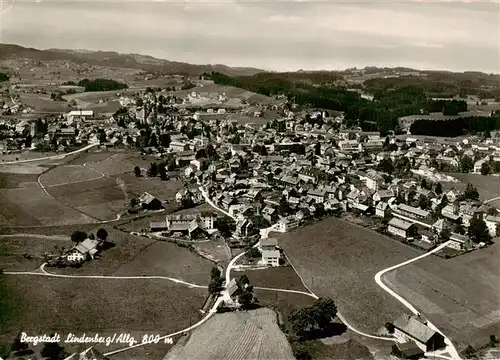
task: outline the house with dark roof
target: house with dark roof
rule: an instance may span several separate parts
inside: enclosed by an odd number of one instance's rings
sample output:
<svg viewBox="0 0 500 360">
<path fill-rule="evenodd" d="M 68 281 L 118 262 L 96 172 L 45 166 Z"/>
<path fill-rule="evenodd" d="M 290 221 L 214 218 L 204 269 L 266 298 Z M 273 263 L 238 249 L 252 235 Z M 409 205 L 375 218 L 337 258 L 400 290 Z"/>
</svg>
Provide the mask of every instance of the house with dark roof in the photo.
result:
<svg viewBox="0 0 500 360">
<path fill-rule="evenodd" d="M 392 354 L 399 358 L 406 359 L 419 359 L 424 357 L 425 352 L 421 349 L 420 349 L 416 343 L 412 341 L 410 341 L 403 343 L 397 343 L 393 346 L 392 350 Z"/>
<path fill-rule="evenodd" d="M 148 192 L 144 192 L 138 199 L 142 207 L 147 210 L 158 210 L 163 208 L 161 201 L 149 193 Z"/>
<path fill-rule="evenodd" d="M 443 335 L 427 326 L 423 320 L 414 316 L 403 315 L 394 322 L 394 336 L 402 342 L 414 341 L 418 346 L 426 351 L 433 351 L 445 347 L 445 343 Z"/>
<path fill-rule="evenodd" d="M 414 223 L 410 222 L 394 217 L 389 221 L 388 226 L 388 232 L 394 235 L 396 235 L 402 237 L 406 239 L 412 236 L 416 231 L 416 227 Z"/>
</svg>

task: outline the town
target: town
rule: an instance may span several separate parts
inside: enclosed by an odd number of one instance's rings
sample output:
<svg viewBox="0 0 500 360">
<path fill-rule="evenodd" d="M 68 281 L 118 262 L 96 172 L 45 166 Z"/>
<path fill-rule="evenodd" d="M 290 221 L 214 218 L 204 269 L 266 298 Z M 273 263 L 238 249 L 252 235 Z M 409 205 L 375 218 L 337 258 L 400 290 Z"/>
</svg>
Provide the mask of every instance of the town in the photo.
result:
<svg viewBox="0 0 500 360">
<path fill-rule="evenodd" d="M 9 87 L 3 87 L 3 114 L 0 120 L 0 175 L 2 210 L 2 277 L 32 284 L 29 292 L 36 292 L 32 280 L 82 281 L 81 297 L 92 291 L 92 281 L 102 281 L 98 291 L 116 291 L 128 305 L 145 280 L 150 292 L 169 281 L 176 284 L 150 297 L 168 297 L 167 291 L 179 293 L 179 299 L 170 298 L 169 311 L 184 313 L 198 309 L 170 327 L 160 326 L 158 339 L 173 337 L 184 345 L 147 344 L 110 348 L 101 346 L 63 351 L 63 345 L 46 343 L 41 358 L 78 359 L 150 358 L 144 353 L 127 357 L 128 351 L 157 346 L 153 352 L 175 358 L 199 358 L 211 339 L 214 358 L 226 358 L 221 341 L 209 334 L 254 314 L 255 329 L 265 327 L 280 346 L 265 345 L 268 358 L 322 359 L 321 351 L 338 351 L 345 343 L 354 344 L 357 358 L 375 359 L 436 357 L 455 360 L 494 353 L 498 326 L 498 312 L 492 291 L 480 287 L 498 280 L 480 266 L 496 262 L 498 251 L 495 239 L 500 235 L 500 130 L 500 102 L 471 94 L 451 99 L 429 98 L 430 107 L 443 107 L 442 114 L 434 112 L 400 116 L 395 128 L 374 130 L 367 114 L 354 121 L 351 112 L 301 104 L 295 97 L 278 94 L 269 96 L 221 83 L 222 74 L 214 72 L 191 77 L 143 72 L 132 76 L 140 83 L 160 79 L 169 86 L 135 86 L 108 79 L 62 81 L 28 87 L 20 73 L 11 75 Z M 456 137 L 451 126 L 449 137 L 423 130 L 435 123 L 439 131 L 466 118 L 474 130 Z M 17 337 L 6 357 L 36 359 L 33 349 Z M 346 91 L 359 96 L 362 71 L 356 70 L 339 81 L 355 87 Z M 92 312 L 98 327 L 83 326 L 70 332 L 106 332 L 100 311 Z M 25 327 L 6 317 L 5 343 Z M 60 110 L 40 112 L 32 98 L 38 96 L 48 103 L 60 105 Z M 81 321 L 59 321 L 49 330 L 61 332 Z M 138 339 L 152 322 L 128 327 Z M 390 79 L 421 77 L 420 73 L 405 74 L 395 71 Z M 130 281 L 130 288 L 104 284 L 125 280 Z M 448 103 L 466 108 L 448 115 Z M 340 339 L 337 345 L 318 342 L 322 338 Z M 79 66 L 79 72 L 96 71 L 96 66 Z M 363 342 L 362 337 L 378 340 L 382 345 Z M 351 280 L 326 280 L 331 274 Z M 493 126 L 474 129 L 482 120 Z M 108 328 L 127 326 L 122 319 Z M 246 352 L 241 359 L 256 356 L 250 349 Z M 231 339 L 241 326 L 222 338 Z M 296 304 L 290 295 L 305 298 Z M 125 307 L 115 298 L 115 309 Z M 348 358 L 336 353 L 326 358 Z M 279 328 L 273 310 L 279 313 Z"/>
</svg>

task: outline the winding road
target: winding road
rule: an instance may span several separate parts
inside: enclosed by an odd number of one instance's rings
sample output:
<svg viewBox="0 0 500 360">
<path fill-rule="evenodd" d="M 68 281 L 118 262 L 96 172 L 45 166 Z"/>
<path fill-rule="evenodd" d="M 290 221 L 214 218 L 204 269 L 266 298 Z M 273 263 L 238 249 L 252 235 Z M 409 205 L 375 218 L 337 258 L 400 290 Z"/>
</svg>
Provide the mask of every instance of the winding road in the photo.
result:
<svg viewBox="0 0 500 360">
<path fill-rule="evenodd" d="M 35 271 L 21 272 L 15 272 L 3 271 L 7 275 L 28 275 L 54 277 L 69 278 L 110 279 L 116 280 L 147 279 L 157 279 L 166 280 L 193 288 L 202 288 L 206 290 L 207 286 L 187 282 L 176 278 L 161 276 L 110 276 L 88 275 L 67 275 L 50 273 L 45 268 L 46 264 L 42 264 L 40 268 Z M 381 288 L 399 301 L 409 309 L 413 314 L 420 314 L 414 306 L 383 283 L 382 277 L 387 273 L 431 255 L 447 246 L 449 241 L 431 251 L 396 265 L 389 267 L 378 272 L 375 276 L 375 281 Z M 225 281 L 226 287 L 206 315 L 198 322 L 189 327 L 170 334 L 165 335 L 160 338 L 161 340 L 191 331 L 204 323 L 215 314 L 218 308 L 221 304 L 229 295 L 227 290 L 227 286 L 231 280 L 231 271 L 235 266 L 236 261 L 245 255 L 245 251 L 232 259 L 226 268 L 225 277 Z M 461 360 L 457 351 L 449 339 L 445 335 L 446 349 L 430 353 L 426 353 L 427 356 L 433 356 L 437 358 L 448 360 Z M 289 261 L 290 264 L 301 280 L 308 292 L 303 291 L 282 289 L 261 287 L 255 287 L 255 289 L 300 294 L 316 299 L 319 297 L 309 289 L 293 264 Z M 392 341 L 396 341 L 395 337 L 389 337 L 377 336 L 365 333 L 355 328 L 338 312 L 337 316 L 350 330 L 364 337 L 381 340 Z M 208 204 L 217 210 L 236 220 L 233 216 L 218 207 L 212 202 L 204 188 L 200 186 L 200 191 Z M 146 345 L 148 344 L 137 344 L 132 346 L 112 351 L 104 354 L 105 356 L 109 356 Z M 261 237 L 266 238 L 269 233 L 275 229 L 276 224 L 268 228 L 261 230 Z M 428 321 L 428 326 L 441 333 L 433 324 Z M 23 234 L 25 235 L 42 237 L 42 235 L 30 234 Z M 6 235 L 12 237 L 20 234 Z M 259 243 L 257 242 L 253 247 L 257 247 Z M 446 356 L 445 353 L 449 353 L 451 357 Z M 43 235 L 43 239 L 47 236 Z"/>
<path fill-rule="evenodd" d="M 378 285 L 385 291 L 400 302 L 414 314 L 419 315 L 419 311 L 409 302 L 401 296 L 387 286 L 382 280 L 382 276 L 389 272 L 397 269 L 401 267 L 412 263 L 426 257 L 431 255 L 441 250 L 449 245 L 452 241 L 447 241 L 434 249 L 426 253 L 401 263 L 390 267 L 380 271 L 375 275 L 375 280 Z M 444 335 L 439 329 L 428 320 L 427 321 L 427 325 L 432 329 L 438 332 L 443 335 L 445 339 L 446 349 L 445 349 L 452 357 L 452 359 L 461 359 L 455 347 L 452 343 L 449 338 Z"/>
</svg>

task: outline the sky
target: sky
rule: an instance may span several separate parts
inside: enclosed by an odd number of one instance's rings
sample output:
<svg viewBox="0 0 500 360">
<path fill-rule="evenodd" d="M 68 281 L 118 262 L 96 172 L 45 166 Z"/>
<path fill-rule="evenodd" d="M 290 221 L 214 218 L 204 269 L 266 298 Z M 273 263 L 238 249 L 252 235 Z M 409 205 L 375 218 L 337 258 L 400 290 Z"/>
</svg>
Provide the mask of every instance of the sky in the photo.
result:
<svg viewBox="0 0 500 360">
<path fill-rule="evenodd" d="M 323 1 L 301 0 L 228 1 L 116 0 L 32 0 L 3 0 L 3 23 L 2 42 L 40 48 L 103 50 L 150 55 L 168 60 L 202 64 L 225 64 L 231 66 L 245 66 L 278 71 L 305 69 L 317 70 L 322 69 L 332 70 L 369 66 L 402 66 L 420 69 L 434 69 L 458 71 L 478 71 L 500 73 L 500 2 L 471 0 L 464 2 L 440 0 L 416 1 L 407 0 Z"/>
</svg>

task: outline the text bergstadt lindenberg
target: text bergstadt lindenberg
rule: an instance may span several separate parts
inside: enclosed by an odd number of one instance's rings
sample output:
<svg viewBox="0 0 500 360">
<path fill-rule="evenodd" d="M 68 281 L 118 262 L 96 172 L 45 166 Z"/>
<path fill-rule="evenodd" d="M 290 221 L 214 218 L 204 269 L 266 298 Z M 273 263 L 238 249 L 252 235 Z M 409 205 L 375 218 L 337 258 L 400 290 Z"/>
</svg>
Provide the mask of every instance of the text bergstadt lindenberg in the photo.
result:
<svg viewBox="0 0 500 360">
<path fill-rule="evenodd" d="M 125 333 L 118 334 L 116 333 L 111 336 L 102 336 L 97 333 L 92 336 L 85 334 L 79 336 L 71 333 L 70 332 L 64 340 L 64 343 L 78 343 L 101 344 L 108 346 L 112 344 L 128 344 L 130 347 L 139 344 L 143 345 L 150 344 L 156 344 L 160 343 L 169 344 L 173 344 L 173 339 L 170 337 L 161 336 L 157 334 L 153 335 L 146 334 L 141 337 L 141 342 L 135 339 L 131 334 Z M 25 343 L 32 344 L 35 346 L 40 343 L 57 343 L 61 342 L 61 334 L 56 333 L 49 336 L 45 334 L 34 336 L 30 336 L 26 333 L 22 331 L 20 341 Z"/>
</svg>

